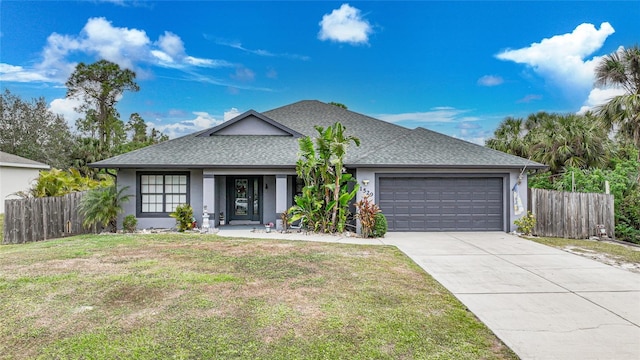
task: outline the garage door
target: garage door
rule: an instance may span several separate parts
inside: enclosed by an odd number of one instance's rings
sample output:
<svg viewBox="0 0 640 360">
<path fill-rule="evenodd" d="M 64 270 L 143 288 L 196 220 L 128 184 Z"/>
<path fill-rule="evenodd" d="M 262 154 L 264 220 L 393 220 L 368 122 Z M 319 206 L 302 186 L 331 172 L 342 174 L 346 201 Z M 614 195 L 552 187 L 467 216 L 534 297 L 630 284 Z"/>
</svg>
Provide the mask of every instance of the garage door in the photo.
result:
<svg viewBox="0 0 640 360">
<path fill-rule="evenodd" d="M 499 177 L 380 177 L 378 203 L 382 211 L 387 217 L 390 231 L 503 231 L 504 206 L 503 195 L 503 179 Z"/>
</svg>

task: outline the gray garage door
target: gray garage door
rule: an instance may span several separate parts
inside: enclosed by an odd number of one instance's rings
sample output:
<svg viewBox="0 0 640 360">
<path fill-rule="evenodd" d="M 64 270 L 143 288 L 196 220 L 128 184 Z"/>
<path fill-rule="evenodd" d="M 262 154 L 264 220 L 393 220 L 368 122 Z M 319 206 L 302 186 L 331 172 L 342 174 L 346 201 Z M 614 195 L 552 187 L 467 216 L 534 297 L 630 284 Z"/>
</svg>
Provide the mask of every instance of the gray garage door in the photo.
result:
<svg viewBox="0 0 640 360">
<path fill-rule="evenodd" d="M 503 179 L 499 177 L 380 177 L 379 182 L 379 190 L 378 203 L 382 211 L 387 217 L 390 231 L 502 231 L 504 214 L 503 199 Z"/>
</svg>

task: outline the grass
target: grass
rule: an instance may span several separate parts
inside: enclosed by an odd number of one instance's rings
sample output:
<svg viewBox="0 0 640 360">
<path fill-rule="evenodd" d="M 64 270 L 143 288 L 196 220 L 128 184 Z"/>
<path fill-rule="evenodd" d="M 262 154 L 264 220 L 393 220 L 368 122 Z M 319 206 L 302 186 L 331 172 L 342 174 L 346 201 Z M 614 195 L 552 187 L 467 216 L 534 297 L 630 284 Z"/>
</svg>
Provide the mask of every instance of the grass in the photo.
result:
<svg viewBox="0 0 640 360">
<path fill-rule="evenodd" d="M 543 237 L 535 238 L 533 237 L 528 239 L 539 243 L 565 250 L 570 250 L 573 252 L 588 256 L 594 254 L 598 254 L 603 255 L 612 260 L 627 263 L 640 265 L 640 248 L 634 247 L 630 245 L 624 245 L 610 242 L 591 240 L 555 238 Z"/>
<path fill-rule="evenodd" d="M 142 359 L 173 358 L 248 359 L 518 359 L 507 347 L 444 288 L 394 247 L 235 239 L 210 236 L 164 234 L 160 235 L 87 235 L 29 244 L 0 246 L 0 359 L 90 358 L 95 359 L 131 358 Z"/>
</svg>

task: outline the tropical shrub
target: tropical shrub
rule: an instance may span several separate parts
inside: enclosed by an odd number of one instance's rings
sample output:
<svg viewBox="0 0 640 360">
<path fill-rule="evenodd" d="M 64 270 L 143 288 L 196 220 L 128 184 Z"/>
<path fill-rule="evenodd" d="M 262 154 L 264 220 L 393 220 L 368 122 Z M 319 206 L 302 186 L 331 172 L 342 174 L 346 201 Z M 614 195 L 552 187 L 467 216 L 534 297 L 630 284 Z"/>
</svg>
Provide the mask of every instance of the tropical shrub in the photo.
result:
<svg viewBox="0 0 640 360">
<path fill-rule="evenodd" d="M 380 212 L 375 215 L 374 219 L 375 221 L 373 231 L 373 236 L 376 237 L 384 237 L 388 229 L 388 224 L 385 215 Z"/>
<path fill-rule="evenodd" d="M 126 232 L 135 232 L 135 231 L 137 227 L 137 220 L 135 216 L 130 214 L 130 215 L 125 216 L 124 220 L 123 221 L 123 230 Z"/>
<path fill-rule="evenodd" d="M 296 172 L 304 183 L 301 195 L 297 196 L 294 201 L 295 205 L 289 209 L 290 223 L 300 220 L 306 228 L 313 231 L 331 233 L 344 231 L 350 214 L 349 205 L 357 193 L 359 187 L 350 173 L 345 173 L 343 166 L 347 147 L 353 141 L 358 147 L 360 143 L 358 138 L 345 135 L 345 128 L 339 122 L 327 128 L 316 126 L 318 134 L 314 141 L 309 136 L 299 139 L 300 154 L 296 166 Z"/>
<path fill-rule="evenodd" d="M 88 227 L 93 227 L 100 225 L 112 232 L 116 232 L 117 216 L 123 211 L 122 204 L 127 201 L 133 195 L 123 195 L 124 191 L 129 187 L 123 187 L 118 191 L 115 184 L 105 187 L 92 189 L 87 192 L 80 202 L 78 210 L 84 217 L 83 226 Z"/>
<path fill-rule="evenodd" d="M 37 180 L 27 192 L 20 192 L 16 195 L 26 198 L 31 197 L 56 197 L 65 195 L 74 192 L 86 191 L 100 187 L 105 187 L 113 185 L 113 178 L 104 175 L 98 180 L 83 175 L 76 169 L 72 168 L 67 171 L 56 169 L 55 168 L 47 171 L 41 171 Z"/>
<path fill-rule="evenodd" d="M 356 210 L 356 218 L 360 220 L 360 223 L 362 236 L 366 238 L 375 236 L 374 232 L 376 223 L 376 216 L 380 211 L 379 206 L 371 201 L 369 196 L 365 196 L 359 201 L 355 203 Z"/>
<path fill-rule="evenodd" d="M 518 232 L 527 235 L 531 235 L 535 227 L 536 223 L 536 219 L 534 215 L 528 210 L 527 214 L 518 219 L 514 220 L 514 224 L 516 225 Z"/>
<path fill-rule="evenodd" d="M 193 211 L 192 207 L 188 204 L 183 204 L 177 206 L 174 212 L 171 213 L 170 216 L 176 219 L 176 227 L 179 232 L 183 232 L 183 231 L 192 229 L 194 221 Z"/>
</svg>

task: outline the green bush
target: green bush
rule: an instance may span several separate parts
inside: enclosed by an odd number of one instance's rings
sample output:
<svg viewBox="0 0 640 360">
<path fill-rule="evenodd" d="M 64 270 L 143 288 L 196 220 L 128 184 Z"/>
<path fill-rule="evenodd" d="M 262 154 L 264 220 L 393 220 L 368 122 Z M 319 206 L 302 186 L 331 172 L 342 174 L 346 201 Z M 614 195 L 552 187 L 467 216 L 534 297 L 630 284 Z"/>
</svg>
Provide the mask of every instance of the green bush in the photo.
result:
<svg viewBox="0 0 640 360">
<path fill-rule="evenodd" d="M 117 232 L 117 218 L 119 214 L 123 212 L 122 204 L 130 199 L 131 195 L 123 194 L 129 187 L 124 187 L 118 190 L 115 184 L 105 187 L 92 189 L 87 192 L 82 199 L 77 210 L 84 216 L 83 226 L 87 228 L 101 226 L 106 228 L 111 232 Z"/>
<path fill-rule="evenodd" d="M 634 243 L 640 244 L 640 190 L 637 189 L 629 193 L 620 204 L 616 203 L 616 221 L 615 234 L 616 238 L 625 240 Z"/>
<path fill-rule="evenodd" d="M 123 230 L 126 232 L 131 232 L 129 233 L 135 232 L 135 231 L 137 227 L 137 220 L 135 216 L 130 214 L 125 217 L 123 221 Z"/>
<path fill-rule="evenodd" d="M 514 220 L 514 223 L 517 227 L 517 231 L 525 235 L 531 235 L 536 223 L 536 219 L 534 215 L 529 211 L 528 211 L 526 215 L 518 219 Z"/>
<path fill-rule="evenodd" d="M 377 213 L 375 216 L 374 220 L 373 235 L 375 237 L 384 237 L 388 229 L 388 225 L 386 217 L 381 213 Z"/>
<path fill-rule="evenodd" d="M 174 212 L 169 215 L 176 219 L 176 227 L 179 232 L 183 232 L 183 231 L 192 229 L 194 220 L 192 207 L 188 204 L 184 204 L 177 206 Z"/>
<path fill-rule="evenodd" d="M 375 226 L 376 216 L 380 211 L 379 206 L 372 202 L 369 196 L 364 196 L 361 200 L 355 203 L 356 211 L 356 218 L 360 220 L 360 223 L 362 236 L 366 238 L 375 236 L 374 232 Z"/>
</svg>

